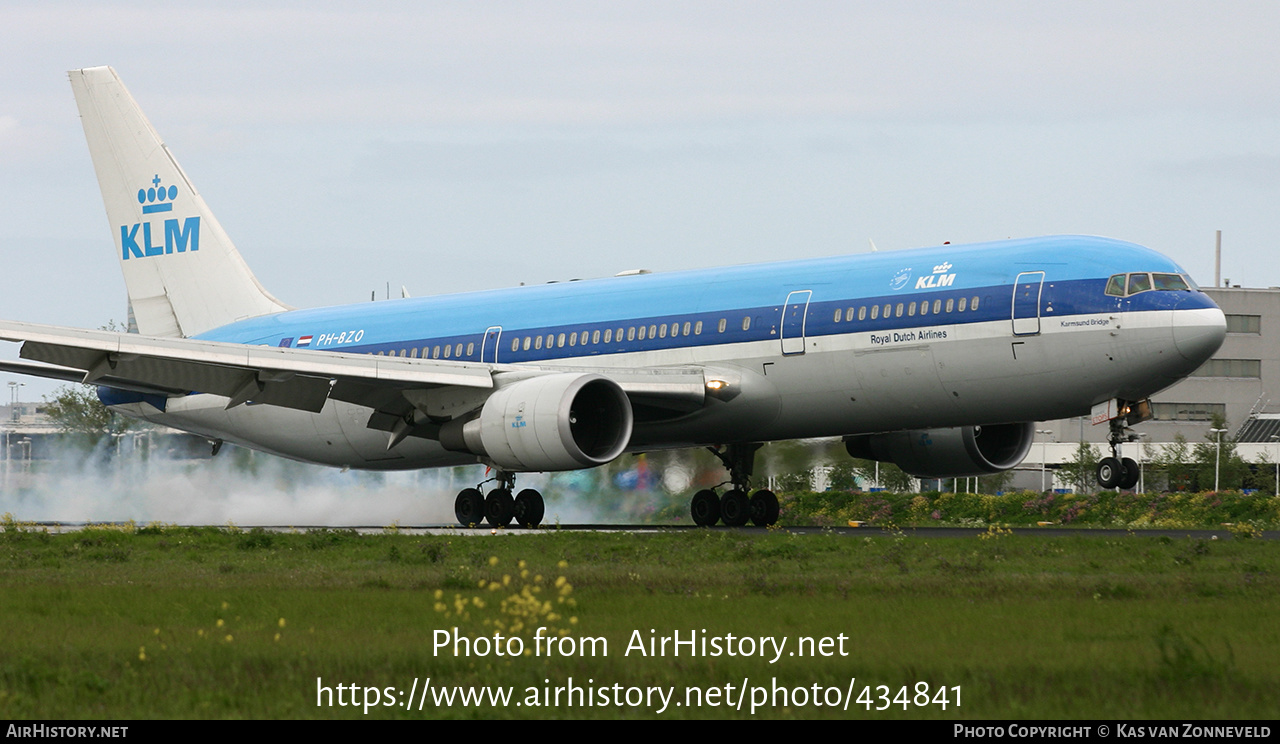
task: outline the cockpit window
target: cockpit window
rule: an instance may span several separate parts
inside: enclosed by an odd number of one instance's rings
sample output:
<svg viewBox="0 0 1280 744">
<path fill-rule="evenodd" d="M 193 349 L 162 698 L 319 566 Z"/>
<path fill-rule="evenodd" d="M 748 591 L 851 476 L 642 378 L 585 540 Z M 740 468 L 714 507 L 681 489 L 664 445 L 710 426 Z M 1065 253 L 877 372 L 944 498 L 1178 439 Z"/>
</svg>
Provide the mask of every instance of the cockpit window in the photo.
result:
<svg viewBox="0 0 1280 744">
<path fill-rule="evenodd" d="M 1189 288 L 1187 284 L 1180 275 L 1174 274 L 1161 274 L 1157 273 L 1152 275 L 1154 287 L 1158 290 L 1188 290 Z"/>
<path fill-rule="evenodd" d="M 1149 274 L 1144 273 L 1129 274 L 1128 290 L 1127 293 L 1131 295 L 1150 290 L 1152 287 Z"/>
<path fill-rule="evenodd" d="M 1142 272 L 1136 273 L 1112 275 L 1107 282 L 1105 293 L 1112 296 L 1122 297 L 1152 290 L 1163 291 L 1189 291 L 1193 289 L 1199 289 L 1187 275 L 1160 273 L 1150 274 Z"/>
</svg>

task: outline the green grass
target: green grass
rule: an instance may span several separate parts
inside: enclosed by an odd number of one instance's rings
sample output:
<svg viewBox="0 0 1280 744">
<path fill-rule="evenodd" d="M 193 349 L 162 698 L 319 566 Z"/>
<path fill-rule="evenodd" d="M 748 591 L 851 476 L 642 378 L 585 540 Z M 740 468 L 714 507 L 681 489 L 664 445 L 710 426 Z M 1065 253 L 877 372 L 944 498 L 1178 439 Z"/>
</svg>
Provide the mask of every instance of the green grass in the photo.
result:
<svg viewBox="0 0 1280 744">
<path fill-rule="evenodd" d="M 980 537 L 948 539 L 878 531 L 847 536 L 705 530 L 639 534 L 542 532 L 534 535 L 464 536 L 357 535 L 341 531 L 284 534 L 200 528 L 91 529 L 57 536 L 23 530 L 11 521 L 0 538 L 0 714 L 10 718 L 366 717 L 360 707 L 316 707 L 317 684 L 409 689 L 417 677 L 441 685 L 506 685 L 516 688 L 512 706 L 371 707 L 367 717 L 640 717 L 657 715 L 650 707 L 515 707 L 528 690 L 575 684 L 676 687 L 679 701 L 686 687 L 765 686 L 840 688 L 886 685 L 894 696 L 902 686 L 961 687 L 962 704 L 873 710 L 792 705 L 757 709 L 759 717 L 960 718 L 1148 718 L 1275 717 L 1274 692 L 1280 677 L 1280 559 L 1273 541 L 1078 537 L 1038 538 L 994 530 Z M 659 635 L 705 629 L 709 636 L 785 636 L 790 652 L 801 637 L 844 637 L 845 656 L 761 658 L 624 655 L 634 630 L 647 639 L 652 628 Z M 493 634 L 495 626 L 528 642 L 538 624 L 564 630 L 573 638 L 606 638 L 607 658 L 463 657 L 433 650 L 434 631 L 458 626 L 464 634 Z M 670 707 L 660 717 L 748 717 L 748 709 Z M 537 603 L 508 599 L 537 586 Z"/>
</svg>

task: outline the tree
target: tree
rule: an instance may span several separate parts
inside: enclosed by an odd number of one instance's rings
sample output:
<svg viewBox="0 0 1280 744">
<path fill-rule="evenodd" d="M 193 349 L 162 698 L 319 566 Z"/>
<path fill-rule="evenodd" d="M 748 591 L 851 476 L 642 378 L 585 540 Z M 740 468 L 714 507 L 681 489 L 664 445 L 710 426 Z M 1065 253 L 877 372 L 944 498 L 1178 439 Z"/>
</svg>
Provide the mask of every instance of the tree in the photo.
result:
<svg viewBox="0 0 1280 744">
<path fill-rule="evenodd" d="M 1174 435 L 1173 442 L 1161 448 L 1160 461 L 1166 472 L 1168 489 L 1172 491 L 1185 491 L 1194 489 L 1193 477 L 1195 468 L 1190 464 L 1190 452 L 1186 438 L 1180 431 Z"/>
<path fill-rule="evenodd" d="M 1072 486 L 1073 491 L 1077 493 L 1090 493 L 1096 490 L 1096 471 L 1100 456 L 1095 446 L 1084 441 L 1080 441 L 1070 460 L 1062 466 L 1061 470 L 1064 481 Z"/>
<path fill-rule="evenodd" d="M 1206 432 L 1205 442 L 1195 444 L 1192 456 L 1196 466 L 1197 490 L 1207 490 L 1215 485 L 1215 471 L 1219 490 L 1237 490 L 1243 488 L 1246 479 L 1251 473 L 1251 467 L 1236 453 L 1236 444 L 1233 438 L 1226 436 L 1224 432 L 1218 434 L 1211 430 Z M 1211 429 L 1227 429 L 1227 423 L 1223 416 L 1215 414 L 1212 419 Z"/>
<path fill-rule="evenodd" d="M 75 384 L 60 387 L 53 395 L 44 397 L 43 411 L 64 433 L 75 435 L 90 448 L 95 447 L 104 436 L 121 434 L 136 427 L 137 421 L 116 414 L 101 403 L 96 394 L 96 387 Z"/>
</svg>

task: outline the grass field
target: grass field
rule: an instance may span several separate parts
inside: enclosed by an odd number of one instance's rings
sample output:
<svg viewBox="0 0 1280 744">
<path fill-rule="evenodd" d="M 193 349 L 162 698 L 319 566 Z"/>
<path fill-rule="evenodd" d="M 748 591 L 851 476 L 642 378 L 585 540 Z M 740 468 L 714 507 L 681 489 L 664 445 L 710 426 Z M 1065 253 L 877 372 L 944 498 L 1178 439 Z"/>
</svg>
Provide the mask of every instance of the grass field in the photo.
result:
<svg viewBox="0 0 1280 744">
<path fill-rule="evenodd" d="M 322 531 L 288 534 L 206 528 L 91 529 L 54 536 L 9 523 L 0 538 L 0 714 L 10 718 L 447 717 L 1133 718 L 1275 718 L 1280 669 L 1280 561 L 1274 541 L 1079 537 L 1045 539 L 993 528 L 969 538 L 934 539 L 896 531 L 801 536 L 778 531 L 695 530 L 649 533 L 567 533 L 423 536 Z M 642 655 L 628 642 L 670 636 L 674 630 L 747 652 L 743 637 L 753 638 L 753 655 Z M 456 627 L 467 635 L 519 637 L 529 655 L 460 655 L 434 645 L 435 632 Z M 429 678 L 434 695 L 457 686 L 511 687 L 509 702 L 397 705 Z M 567 655 L 532 654 L 536 628 L 562 639 L 551 645 Z M 581 656 L 589 639 L 605 639 L 608 655 Z M 570 679 L 586 693 L 554 699 Z M 784 644 L 777 662 L 763 636 Z M 828 705 L 852 691 L 852 705 Z M 354 694 L 370 708 L 345 705 Z"/>
</svg>

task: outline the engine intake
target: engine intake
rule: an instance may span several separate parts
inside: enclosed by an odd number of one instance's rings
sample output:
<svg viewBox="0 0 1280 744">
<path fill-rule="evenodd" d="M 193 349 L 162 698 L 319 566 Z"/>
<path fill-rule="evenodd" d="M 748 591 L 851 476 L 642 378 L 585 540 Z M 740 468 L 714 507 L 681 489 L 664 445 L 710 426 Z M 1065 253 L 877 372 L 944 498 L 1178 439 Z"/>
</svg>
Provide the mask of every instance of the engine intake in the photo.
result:
<svg viewBox="0 0 1280 744">
<path fill-rule="evenodd" d="M 520 472 L 572 470 L 593 467 L 609 462 L 621 454 L 631 439 L 633 415 L 629 399 L 617 383 L 601 375 L 565 373 L 533 377 L 498 388 L 485 402 L 478 417 L 466 422 L 454 421 L 442 427 L 441 442 L 447 449 L 470 452 L 485 457 L 501 469 Z"/>
<path fill-rule="evenodd" d="M 1034 439 L 1035 423 L 1021 423 L 924 430 L 915 430 L 845 437 L 846 450 L 852 457 L 893 463 L 915 477 L 935 478 L 989 475 L 1015 467 L 1027 456 Z"/>
</svg>

